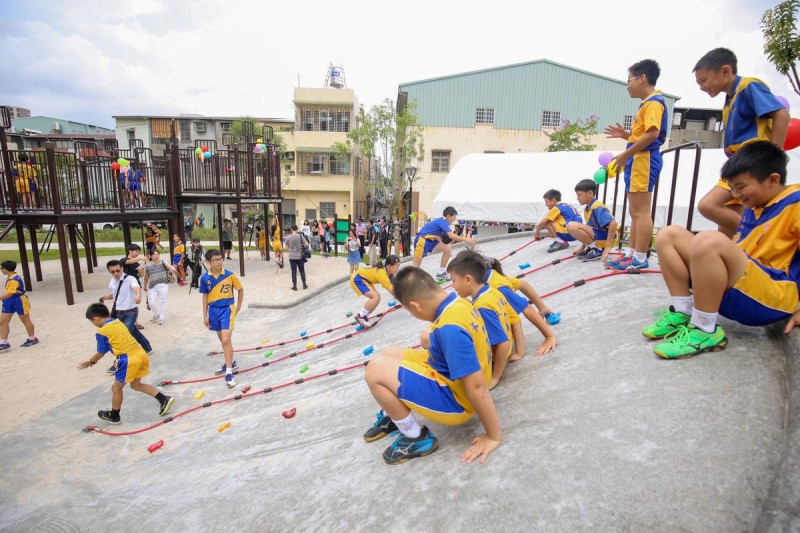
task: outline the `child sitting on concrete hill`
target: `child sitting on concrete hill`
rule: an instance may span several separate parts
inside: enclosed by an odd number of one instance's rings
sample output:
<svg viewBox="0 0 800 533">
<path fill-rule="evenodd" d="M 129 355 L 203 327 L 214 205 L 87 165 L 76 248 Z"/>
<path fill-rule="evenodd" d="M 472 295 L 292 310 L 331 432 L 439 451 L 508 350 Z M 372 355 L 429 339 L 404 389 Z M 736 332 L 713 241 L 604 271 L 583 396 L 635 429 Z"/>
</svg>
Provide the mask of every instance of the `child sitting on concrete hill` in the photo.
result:
<svg viewBox="0 0 800 533">
<path fill-rule="evenodd" d="M 537 224 L 534 230 L 534 238 L 540 239 L 541 229 L 547 229 L 551 236 L 555 237 L 555 241 L 546 251 L 550 253 L 569 248 L 569 242 L 574 241 L 576 238 L 569 234 L 566 227 L 569 222 L 580 222 L 580 215 L 575 208 L 568 204 L 561 202 L 561 194 L 559 190 L 552 189 L 545 192 L 543 197 L 546 205 L 549 210 L 547 213 Z"/>
<path fill-rule="evenodd" d="M 618 239 L 617 231 L 618 225 L 608 208 L 596 198 L 597 192 L 597 183 L 591 179 L 583 179 L 575 187 L 577 198 L 580 204 L 584 206 L 584 214 L 585 224 L 575 221 L 567 223 L 567 231 L 583 244 L 574 254 L 583 262 L 599 260 L 605 262 L 609 253 Z"/>
</svg>

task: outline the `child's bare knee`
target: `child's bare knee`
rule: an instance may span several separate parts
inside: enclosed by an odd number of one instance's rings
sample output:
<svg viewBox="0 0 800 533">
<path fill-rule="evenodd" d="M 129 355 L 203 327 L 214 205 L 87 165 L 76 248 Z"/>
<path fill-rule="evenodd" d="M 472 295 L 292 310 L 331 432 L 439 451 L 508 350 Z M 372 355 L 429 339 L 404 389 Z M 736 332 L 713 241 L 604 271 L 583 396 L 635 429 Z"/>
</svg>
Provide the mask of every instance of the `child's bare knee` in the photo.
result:
<svg viewBox="0 0 800 533">
<path fill-rule="evenodd" d="M 692 257 L 713 254 L 718 255 L 723 248 L 733 245 L 732 240 L 720 232 L 714 231 L 703 231 L 694 236 L 691 246 L 691 253 Z"/>
</svg>

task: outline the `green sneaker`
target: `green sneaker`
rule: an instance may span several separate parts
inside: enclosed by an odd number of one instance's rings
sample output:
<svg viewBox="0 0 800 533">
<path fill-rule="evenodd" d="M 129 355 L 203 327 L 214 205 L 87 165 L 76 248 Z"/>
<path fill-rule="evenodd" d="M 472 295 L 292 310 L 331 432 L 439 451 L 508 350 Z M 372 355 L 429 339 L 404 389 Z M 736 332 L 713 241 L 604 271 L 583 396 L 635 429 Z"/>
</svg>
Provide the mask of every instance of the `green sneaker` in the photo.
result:
<svg viewBox="0 0 800 533">
<path fill-rule="evenodd" d="M 719 351 L 725 348 L 728 343 L 724 330 L 718 325 L 713 333 L 707 333 L 691 325 L 685 326 L 678 326 L 677 331 L 663 342 L 654 347 L 654 352 L 660 357 L 667 359 L 680 359 L 690 357 L 705 352 Z"/>
<path fill-rule="evenodd" d="M 680 312 L 675 312 L 673 305 L 668 308 L 655 312 L 654 315 L 659 317 L 657 321 L 642 329 L 642 334 L 646 337 L 653 339 L 659 339 L 676 332 L 679 327 L 687 325 L 690 320 L 690 316 Z"/>
</svg>

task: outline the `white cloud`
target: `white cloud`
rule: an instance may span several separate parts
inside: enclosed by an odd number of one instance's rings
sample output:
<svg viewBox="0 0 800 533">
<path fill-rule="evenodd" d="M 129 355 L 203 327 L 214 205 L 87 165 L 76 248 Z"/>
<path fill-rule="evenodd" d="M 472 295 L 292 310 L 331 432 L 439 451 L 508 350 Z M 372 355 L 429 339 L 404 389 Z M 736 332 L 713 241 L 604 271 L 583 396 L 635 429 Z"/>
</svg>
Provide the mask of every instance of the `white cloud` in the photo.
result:
<svg viewBox="0 0 800 533">
<path fill-rule="evenodd" d="M 740 0 L 675 1 L 668 4 L 644 3 L 631 10 L 629 2 L 562 2 L 554 6 L 501 0 L 490 3 L 409 0 L 405 3 L 305 1 L 281 4 L 257 4 L 247 1 L 90 1 L 66 4 L 41 1 L 16 5 L 1 23 L 0 52 L 22 66 L 13 80 L 0 81 L 0 100 L 31 108 L 36 113 L 112 125 L 111 114 L 198 112 L 202 114 L 292 116 L 292 90 L 299 78 L 303 86 L 322 86 L 329 61 L 345 66 L 348 84 L 366 106 L 395 97 L 398 83 L 535 59 L 547 58 L 624 80 L 629 64 L 649 56 L 662 65 L 661 90 L 681 96 L 681 105 L 721 107 L 722 98 L 712 101 L 696 87 L 691 70 L 696 60 L 712 47 L 729 46 L 739 55 L 741 74 L 759 76 L 800 110 L 800 100 L 764 58 L 758 20 L 767 2 Z"/>
</svg>

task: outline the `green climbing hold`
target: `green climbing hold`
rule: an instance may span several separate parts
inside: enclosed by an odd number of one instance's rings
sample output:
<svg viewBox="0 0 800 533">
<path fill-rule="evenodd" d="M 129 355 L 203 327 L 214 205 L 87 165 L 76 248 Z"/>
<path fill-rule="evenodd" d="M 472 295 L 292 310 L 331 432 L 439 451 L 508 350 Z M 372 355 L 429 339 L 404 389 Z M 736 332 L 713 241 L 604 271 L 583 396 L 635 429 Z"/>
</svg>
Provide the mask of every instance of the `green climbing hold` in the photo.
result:
<svg viewBox="0 0 800 533">
<path fill-rule="evenodd" d="M 300 373 L 303 373 L 307 371 L 309 366 L 305 365 L 300 368 Z"/>
<path fill-rule="evenodd" d="M 269 351 L 264 354 L 265 359 L 266 358 L 268 358 L 272 356 L 273 355 L 273 351 Z"/>
</svg>

